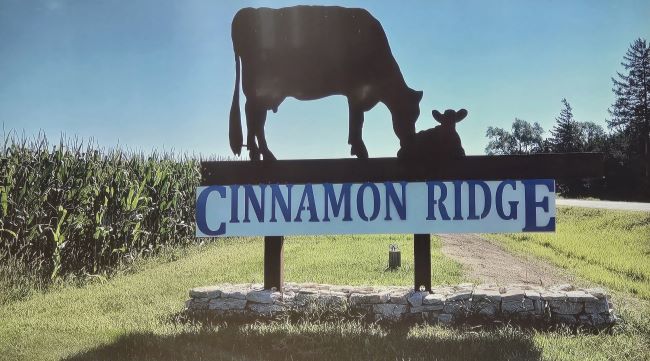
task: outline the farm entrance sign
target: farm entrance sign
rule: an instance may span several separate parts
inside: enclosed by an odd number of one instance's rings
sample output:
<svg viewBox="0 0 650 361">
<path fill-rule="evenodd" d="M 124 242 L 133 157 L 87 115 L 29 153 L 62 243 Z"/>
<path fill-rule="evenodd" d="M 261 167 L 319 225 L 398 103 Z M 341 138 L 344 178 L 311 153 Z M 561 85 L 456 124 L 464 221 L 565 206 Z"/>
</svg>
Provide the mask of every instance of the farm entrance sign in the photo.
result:
<svg viewBox="0 0 650 361">
<path fill-rule="evenodd" d="M 455 125 L 467 117 L 467 109 L 432 110 L 431 114 L 438 124 L 433 128 L 415 132 L 423 93 L 408 86 L 394 57 L 381 23 L 365 10 L 318 6 L 297 6 L 282 9 L 246 8 L 237 12 L 231 26 L 235 65 L 235 83 L 228 125 L 230 148 L 238 156 L 247 148 L 251 162 L 221 161 L 201 163 L 201 182 L 196 193 L 196 236 L 201 237 L 234 236 L 264 236 L 264 288 L 283 288 L 283 247 L 285 235 L 401 233 L 414 234 L 414 288 L 431 289 L 431 233 L 490 232 L 551 232 L 555 230 L 555 179 L 602 176 L 602 154 L 546 154 L 503 156 L 466 156 Z M 265 137 L 265 126 L 268 111 L 276 112 L 285 99 L 314 100 L 333 95 L 346 96 L 348 104 L 348 141 L 350 154 L 360 159 L 277 160 L 270 150 Z M 362 137 L 365 112 L 382 102 L 391 113 L 392 128 L 400 143 L 396 158 L 371 158 Z M 240 105 L 240 89 L 245 96 L 246 138 L 243 131 Z M 316 132 L 297 136 L 318 138 Z M 287 142 L 296 135 L 286 133 Z"/>
<path fill-rule="evenodd" d="M 197 237 L 227 236 L 315 235 L 322 234 L 423 233 L 551 232 L 555 230 L 555 188 L 553 179 L 525 179 L 492 181 L 470 180 L 411 182 L 386 182 L 290 184 L 216 185 L 198 187 L 196 195 Z"/>
<path fill-rule="evenodd" d="M 284 284 L 283 247 L 285 235 L 377 233 L 409 233 L 414 235 L 413 264 L 415 289 L 431 289 L 431 233 L 474 232 L 551 232 L 555 230 L 555 178 L 602 176 L 602 154 L 586 153 L 500 156 L 464 156 L 458 159 L 440 159 L 436 161 L 412 161 L 396 158 L 286 160 L 248 162 L 236 161 L 207 161 L 201 163 L 201 182 L 196 191 L 196 235 L 202 237 L 264 235 L 264 288 L 281 290 Z"/>
</svg>

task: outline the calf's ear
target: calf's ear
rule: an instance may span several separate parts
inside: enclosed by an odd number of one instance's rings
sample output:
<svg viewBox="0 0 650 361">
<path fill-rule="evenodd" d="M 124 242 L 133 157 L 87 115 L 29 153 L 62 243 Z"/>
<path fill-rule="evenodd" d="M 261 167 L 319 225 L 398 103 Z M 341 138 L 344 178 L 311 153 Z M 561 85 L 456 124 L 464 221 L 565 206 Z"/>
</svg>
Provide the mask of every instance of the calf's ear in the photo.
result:
<svg viewBox="0 0 650 361">
<path fill-rule="evenodd" d="M 436 121 L 442 124 L 443 124 L 444 120 L 444 116 L 439 111 L 435 110 L 433 110 L 432 113 L 433 116 Z"/>
<path fill-rule="evenodd" d="M 456 113 L 455 122 L 459 122 L 465 118 L 468 114 L 468 111 L 465 109 L 461 109 L 457 112 Z"/>
</svg>

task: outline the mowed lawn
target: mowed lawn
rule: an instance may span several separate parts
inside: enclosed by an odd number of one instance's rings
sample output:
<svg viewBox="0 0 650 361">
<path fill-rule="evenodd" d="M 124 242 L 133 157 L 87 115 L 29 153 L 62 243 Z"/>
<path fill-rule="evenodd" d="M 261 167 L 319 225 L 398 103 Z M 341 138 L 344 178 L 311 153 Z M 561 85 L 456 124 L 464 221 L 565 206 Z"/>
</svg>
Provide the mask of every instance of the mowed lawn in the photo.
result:
<svg viewBox="0 0 650 361">
<path fill-rule="evenodd" d="M 507 248 L 517 253 L 533 255 L 570 271 L 582 278 L 595 283 L 603 285 L 608 288 L 632 294 L 646 300 L 650 300 L 650 213 L 567 207 L 559 207 L 557 213 L 557 233 L 528 233 L 493 235 L 487 235 L 487 237 L 497 240 Z"/>
<path fill-rule="evenodd" d="M 0 360 L 158 360 L 349 359 L 550 360 L 632 360 L 647 359 L 650 349 L 650 315 L 643 302 L 621 308 L 625 321 L 615 328 L 613 333 L 594 334 L 559 330 L 544 332 L 505 326 L 494 329 L 468 328 L 447 328 L 435 326 L 390 327 L 353 321 L 319 320 L 257 322 L 253 323 L 188 321 L 179 315 L 190 287 L 227 282 L 262 282 L 262 238 L 239 238 L 223 240 L 185 251 L 174 260 L 168 256 L 149 261 L 135 272 L 81 288 L 65 287 L 0 307 Z M 381 236 L 293 237 L 287 239 L 285 245 L 286 281 L 308 281 L 338 284 L 410 285 L 412 281 L 412 240 L 410 236 Z M 442 256 L 439 242 L 432 240 L 433 284 L 457 283 L 465 280 L 460 265 Z M 388 246 L 396 242 L 402 251 L 402 270 L 395 272 L 385 271 Z"/>
<path fill-rule="evenodd" d="M 0 359 L 20 359 L 31 360 L 60 359 L 98 346 L 112 343 L 130 336 L 151 333 L 157 335 L 181 335 L 195 329 L 187 325 L 175 325 L 168 319 L 182 310 L 189 289 L 193 287 L 228 282 L 263 282 L 263 242 L 261 238 L 238 238 L 221 240 L 204 247 L 194 249 L 188 254 L 173 262 L 152 262 L 139 272 L 114 278 L 107 282 L 94 284 L 81 288 L 67 288 L 32 297 L 28 300 L 0 307 Z M 287 281 L 363 285 L 409 285 L 412 281 L 412 242 L 408 236 L 334 236 L 330 237 L 288 238 L 285 242 L 285 277 Z M 442 256 L 433 242 L 435 250 L 432 255 L 433 283 L 456 283 L 463 280 L 460 265 Z M 391 243 L 398 244 L 403 253 L 403 268 L 396 272 L 386 271 L 388 248 Z"/>
</svg>

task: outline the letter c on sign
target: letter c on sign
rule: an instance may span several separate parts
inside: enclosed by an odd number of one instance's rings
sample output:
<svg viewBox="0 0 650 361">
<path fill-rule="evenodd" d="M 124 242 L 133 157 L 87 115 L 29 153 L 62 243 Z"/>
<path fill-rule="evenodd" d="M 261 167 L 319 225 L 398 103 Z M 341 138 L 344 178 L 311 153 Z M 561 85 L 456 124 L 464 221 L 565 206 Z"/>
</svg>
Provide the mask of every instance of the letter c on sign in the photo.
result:
<svg viewBox="0 0 650 361">
<path fill-rule="evenodd" d="M 225 234 L 226 226 L 224 222 L 222 222 L 217 230 L 212 230 L 207 226 L 206 212 L 207 200 L 210 194 L 214 191 L 218 192 L 222 199 L 226 197 L 226 188 L 222 186 L 214 185 L 216 186 L 210 186 L 204 189 L 198 196 L 196 206 L 196 221 L 199 231 L 207 236 L 214 236 L 221 235 Z"/>
</svg>

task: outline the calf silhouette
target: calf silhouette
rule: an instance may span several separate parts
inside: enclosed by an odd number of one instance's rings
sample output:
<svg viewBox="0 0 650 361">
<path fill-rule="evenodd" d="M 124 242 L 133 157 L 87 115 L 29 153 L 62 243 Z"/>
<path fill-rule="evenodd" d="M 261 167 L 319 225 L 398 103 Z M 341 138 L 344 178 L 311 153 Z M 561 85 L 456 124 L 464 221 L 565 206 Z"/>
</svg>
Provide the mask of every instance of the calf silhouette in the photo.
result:
<svg viewBox="0 0 650 361">
<path fill-rule="evenodd" d="M 362 130 L 365 112 L 371 109 L 379 102 L 384 103 L 391 112 L 394 131 L 403 147 L 415 136 L 415 123 L 420 113 L 419 106 L 423 93 L 407 87 L 398 65 L 393 56 L 381 24 L 367 10 L 336 7 L 314 6 L 298 6 L 279 9 L 259 8 L 244 8 L 237 12 L 232 23 L 232 37 L 236 68 L 236 82 L 230 114 L 229 131 L 230 145 L 234 154 L 239 155 L 243 146 L 243 141 L 239 100 L 240 66 L 242 87 L 246 98 L 245 108 L 247 129 L 246 144 L 251 160 L 271 160 L 275 158 L 269 149 L 265 138 L 264 127 L 268 110 L 276 111 L 285 98 L 292 97 L 301 100 L 311 100 L 333 95 L 347 96 L 349 115 L 348 142 L 351 146 L 351 154 L 361 158 L 368 158 L 368 153 L 362 138 Z M 287 140 L 296 135 L 288 134 Z"/>
<path fill-rule="evenodd" d="M 445 159 L 457 159 L 465 156 L 465 152 L 462 146 L 460 138 L 454 126 L 466 117 L 468 113 L 466 109 L 462 109 L 457 112 L 448 108 L 443 114 L 436 110 L 432 111 L 433 118 L 441 124 L 431 129 L 418 132 L 415 136 L 414 141 L 401 148 L 398 152 L 398 158 L 407 160 L 430 161 Z"/>
</svg>

